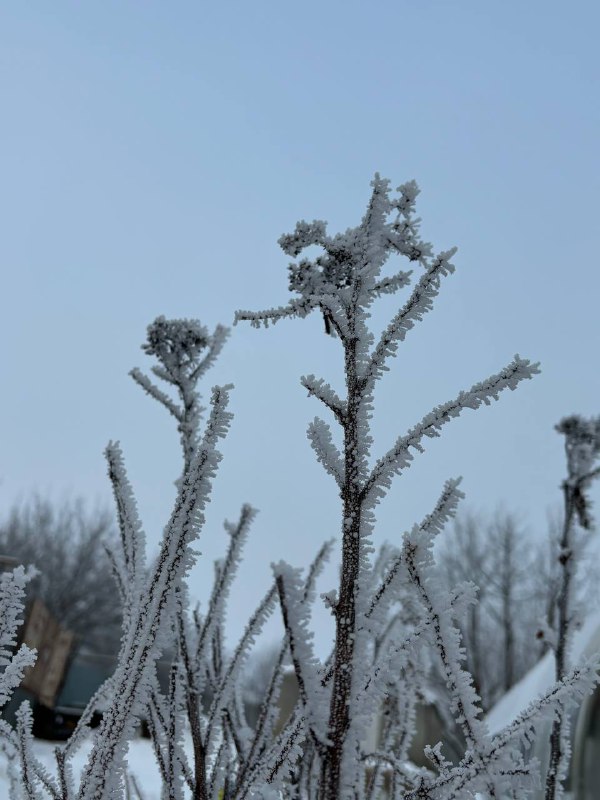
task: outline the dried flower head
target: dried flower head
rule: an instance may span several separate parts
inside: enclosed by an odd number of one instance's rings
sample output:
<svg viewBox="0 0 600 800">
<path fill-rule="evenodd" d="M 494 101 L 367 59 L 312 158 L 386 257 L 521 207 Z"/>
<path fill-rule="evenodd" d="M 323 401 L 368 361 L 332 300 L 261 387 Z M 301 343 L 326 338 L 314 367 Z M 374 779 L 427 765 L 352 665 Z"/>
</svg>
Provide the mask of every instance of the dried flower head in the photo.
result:
<svg viewBox="0 0 600 800">
<path fill-rule="evenodd" d="M 163 316 L 159 316 L 147 327 L 147 341 L 142 345 L 142 349 L 149 355 L 155 355 L 169 374 L 176 372 L 181 369 L 192 369 L 198 364 L 201 353 L 211 344 L 211 338 L 207 328 L 194 319 L 167 319 Z"/>
</svg>

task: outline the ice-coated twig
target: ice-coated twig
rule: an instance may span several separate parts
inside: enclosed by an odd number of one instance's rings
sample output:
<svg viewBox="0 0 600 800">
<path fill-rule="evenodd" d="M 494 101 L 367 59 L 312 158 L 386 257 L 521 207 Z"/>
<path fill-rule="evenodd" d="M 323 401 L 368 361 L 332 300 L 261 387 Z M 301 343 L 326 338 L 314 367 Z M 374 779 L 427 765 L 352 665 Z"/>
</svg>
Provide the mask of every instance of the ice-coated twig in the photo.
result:
<svg viewBox="0 0 600 800">
<path fill-rule="evenodd" d="M 593 525 L 590 509 L 591 504 L 586 492 L 592 481 L 600 475 L 600 468 L 594 468 L 594 464 L 600 455 L 600 418 L 585 419 L 575 414 L 561 420 L 555 430 L 565 436 L 565 452 L 567 463 L 567 476 L 562 485 L 564 509 L 562 529 L 559 544 L 560 585 L 556 601 L 557 623 L 551 637 L 554 642 L 555 676 L 558 682 L 562 681 L 569 666 L 571 644 L 575 626 L 575 581 L 586 543 L 578 528 L 587 532 Z M 560 710 L 553 721 L 550 739 L 550 753 L 545 785 L 545 800 L 560 800 L 564 795 L 564 782 L 567 775 L 571 749 L 567 718 Z"/>
<path fill-rule="evenodd" d="M 440 531 L 444 524 L 455 514 L 458 503 L 464 495 L 458 488 L 462 478 L 458 478 L 446 482 L 433 511 L 425 517 L 419 525 L 418 530 L 419 535 L 424 535 L 433 530 Z M 392 582 L 399 573 L 403 561 L 402 550 L 395 559 L 386 574 L 381 584 L 372 597 L 369 608 L 366 614 L 367 618 L 371 617 Z"/>
<path fill-rule="evenodd" d="M 228 327 L 218 324 L 209 339 L 208 346 L 208 351 L 205 356 L 201 359 L 198 365 L 193 371 L 191 377 L 194 382 L 198 381 L 215 363 L 230 333 L 230 329 Z"/>
<path fill-rule="evenodd" d="M 322 464 L 327 473 L 333 477 L 340 488 L 344 485 L 344 464 L 340 453 L 333 441 L 330 428 L 324 421 L 317 417 L 308 426 L 307 434 L 309 441 L 318 461 Z"/>
<path fill-rule="evenodd" d="M 36 570 L 32 568 L 26 569 L 20 565 L 13 570 L 2 573 L 0 577 L 0 707 L 5 705 L 21 682 L 26 668 L 35 665 L 37 652 L 22 643 L 17 651 L 13 652 L 17 631 L 22 622 L 20 615 L 23 611 L 26 585 L 36 575 Z"/>
<path fill-rule="evenodd" d="M 433 301 L 439 292 L 441 278 L 453 273 L 454 267 L 449 260 L 456 252 L 456 247 L 446 252 L 440 254 L 427 269 L 414 288 L 410 297 L 387 326 L 371 356 L 364 374 L 363 380 L 372 382 L 380 377 L 385 368 L 385 363 L 388 358 L 395 356 L 398 344 L 403 341 L 407 333 L 414 325 L 416 321 L 422 320 L 423 315 L 433 309 Z M 400 283 L 397 288 L 408 284 Z"/>
<path fill-rule="evenodd" d="M 553 685 L 542 695 L 528 705 L 513 722 L 493 737 L 487 736 L 479 744 L 477 752 L 469 750 L 457 766 L 446 775 L 426 780 L 422 787 L 426 794 L 414 791 L 408 792 L 404 800 L 418 800 L 422 797 L 462 798 L 467 789 L 471 790 L 472 785 L 481 779 L 482 769 L 507 773 L 511 759 L 520 757 L 520 747 L 529 748 L 534 740 L 536 727 L 543 719 L 554 718 L 560 709 L 570 708 L 592 690 L 597 683 L 598 659 L 584 662 L 572 671 L 559 683 Z M 518 775 L 534 776 L 539 765 L 534 762 L 525 767 L 516 761 Z"/>
<path fill-rule="evenodd" d="M 31 709 L 28 701 L 24 701 L 16 712 L 16 732 L 18 753 L 20 762 L 20 777 L 25 800 L 42 800 L 38 785 L 39 779 L 36 773 L 42 769 L 39 763 L 33 754 L 32 746 L 33 740 L 31 732 L 33 721 Z"/>
<path fill-rule="evenodd" d="M 166 408 L 178 422 L 182 422 L 183 414 L 182 409 L 164 392 L 157 387 L 139 368 L 133 368 L 129 374 L 133 379 L 145 392 L 156 400 Z"/>
<path fill-rule="evenodd" d="M 68 800 L 74 795 L 74 783 L 72 769 L 71 765 L 67 759 L 64 748 L 56 747 L 54 751 L 57 768 L 57 773 L 59 785 L 59 792 L 60 800 Z"/>
<path fill-rule="evenodd" d="M 216 575 L 205 618 L 198 639 L 195 650 L 195 661 L 197 665 L 203 664 L 206 657 L 206 649 L 208 642 L 212 641 L 212 635 L 215 627 L 223 617 L 223 608 L 240 562 L 242 549 L 247 539 L 249 528 L 257 512 L 250 505 L 246 504 L 241 509 L 239 520 L 235 526 L 228 522 L 225 523 L 225 528 L 230 537 L 229 545 L 225 558 Z"/>
<path fill-rule="evenodd" d="M 464 736 L 468 748 L 477 754 L 480 742 L 487 736 L 486 726 L 479 718 L 481 711 L 471 677 L 462 666 L 464 652 L 461 646 L 460 633 L 455 623 L 453 610 L 447 592 L 440 588 L 434 570 L 434 562 L 431 550 L 434 538 L 440 531 L 449 513 L 453 514 L 456 508 L 456 481 L 446 484 L 447 493 L 455 498 L 449 512 L 446 508 L 441 518 L 434 518 L 423 532 L 416 526 L 410 534 L 405 534 L 402 551 L 408 574 L 422 603 L 426 616 L 429 621 L 432 643 L 438 652 L 451 699 L 451 708 Z M 491 796 L 495 796 L 494 778 L 491 774 L 486 781 L 486 789 Z"/>
<path fill-rule="evenodd" d="M 371 291 L 374 296 L 378 297 L 385 294 L 394 294 L 400 289 L 410 284 L 410 279 L 412 275 L 412 271 L 400 271 L 392 276 L 383 278 L 375 283 Z"/>
<path fill-rule="evenodd" d="M 283 664 L 289 649 L 287 634 L 280 648 L 278 656 L 272 671 L 267 690 L 264 696 L 250 746 L 244 762 L 239 769 L 233 794 L 236 798 L 239 793 L 245 791 L 250 775 L 254 775 L 254 781 L 258 773 L 257 763 L 260 763 L 261 755 L 265 750 L 273 733 L 273 726 L 280 712 L 278 701 L 280 688 L 283 675 Z M 335 541 L 331 538 L 322 545 L 309 567 L 303 590 L 301 603 L 306 606 L 314 599 L 315 583 L 331 553 Z"/>
<path fill-rule="evenodd" d="M 521 380 L 529 379 L 539 372 L 539 366 L 515 355 L 514 360 L 498 373 L 481 382 L 474 384 L 468 391 L 461 391 L 455 399 L 436 407 L 428 414 L 404 436 L 398 438 L 394 446 L 376 462 L 363 489 L 364 495 L 372 505 L 382 496 L 391 484 L 392 475 L 400 473 L 409 466 L 413 458 L 411 448 L 423 453 L 422 439 L 426 437 L 434 438 L 439 436 L 441 428 L 453 418 L 458 417 L 464 408 L 478 409 L 482 404 L 490 405 L 491 400 L 498 400 L 500 392 L 506 389 L 514 390 Z"/>
<path fill-rule="evenodd" d="M 309 302 L 292 300 L 288 305 L 259 312 L 244 311 L 240 310 L 236 312 L 234 320 L 234 326 L 240 321 L 249 321 L 253 327 L 260 328 L 261 324 L 268 328 L 269 323 L 274 324 L 280 320 L 287 317 L 297 317 L 302 318 L 306 316 L 313 310 L 313 306 Z"/>
<path fill-rule="evenodd" d="M 118 582 L 125 597 L 124 610 L 124 620 L 129 619 L 135 597 L 139 594 L 141 582 L 145 576 L 146 559 L 145 546 L 145 537 L 139 517 L 135 497 L 127 474 L 121 449 L 118 442 L 110 442 L 105 451 L 109 478 L 112 486 L 120 535 L 121 548 L 120 559 L 114 551 L 111 556 Z"/>
<path fill-rule="evenodd" d="M 145 800 L 143 793 L 142 793 L 136 778 L 134 774 L 126 773 L 126 777 L 127 785 L 131 784 L 131 789 L 134 790 L 130 800 Z"/>
<path fill-rule="evenodd" d="M 253 613 L 235 649 L 213 698 L 208 716 L 207 727 L 207 751 L 211 753 L 217 734 L 215 723 L 217 719 L 221 719 L 222 712 L 227 706 L 234 690 L 235 680 L 248 655 L 249 650 L 274 608 L 277 592 L 274 584 L 264 596 Z"/>
<path fill-rule="evenodd" d="M 313 635 L 308 626 L 309 618 L 307 605 L 303 600 L 303 584 L 298 572 L 282 561 L 273 566 L 282 616 L 304 713 L 309 723 L 309 728 L 318 748 L 328 744 L 326 737 L 326 720 L 323 713 L 325 696 L 317 678 L 320 666 L 314 654 L 311 641 Z"/>
<path fill-rule="evenodd" d="M 309 396 L 313 395 L 319 399 L 322 403 L 330 409 L 340 424 L 342 424 L 346 412 L 345 403 L 339 397 L 329 384 L 322 379 L 318 379 L 313 375 L 309 375 L 301 377 L 301 384 L 307 389 Z"/>
</svg>

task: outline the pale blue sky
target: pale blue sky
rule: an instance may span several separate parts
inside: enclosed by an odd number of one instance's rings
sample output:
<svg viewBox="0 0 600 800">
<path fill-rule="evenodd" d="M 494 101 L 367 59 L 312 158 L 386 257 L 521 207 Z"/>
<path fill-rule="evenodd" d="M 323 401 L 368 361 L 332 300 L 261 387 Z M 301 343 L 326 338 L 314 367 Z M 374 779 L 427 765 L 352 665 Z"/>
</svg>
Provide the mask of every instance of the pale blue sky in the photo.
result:
<svg viewBox="0 0 600 800">
<path fill-rule="evenodd" d="M 599 95 L 597 43 L 600 15 L 596 2 L 439 2 L 251 2 L 5 2 L 0 9 L 0 138 L 3 395 L 0 419 L 0 476 L 3 507 L 37 489 L 57 497 L 70 493 L 109 500 L 102 450 L 109 438 L 120 438 L 152 543 L 168 516 L 180 455 L 172 421 L 126 377 L 130 367 L 146 365 L 140 347 L 147 323 L 157 315 L 199 317 L 205 324 L 230 323 L 237 307 L 256 309 L 287 302 L 286 260 L 275 241 L 300 218 L 327 218 L 333 231 L 358 222 L 376 169 L 397 184 L 414 177 L 420 184 L 423 233 L 439 250 L 457 244 L 456 274 L 447 281 L 434 312 L 411 333 L 378 393 L 375 425 L 377 453 L 437 404 L 504 365 L 516 353 L 542 362 L 543 373 L 493 406 L 455 421 L 398 482 L 381 508 L 377 540 L 392 539 L 429 509 L 446 477 L 462 474 L 470 506 L 490 510 L 501 502 L 521 513 L 532 531 L 542 534 L 547 507 L 557 501 L 563 471 L 562 442 L 551 426 L 565 413 L 600 413 L 598 298 Z M 299 386 L 298 377 L 307 372 L 338 379 L 339 345 L 324 337 L 318 317 L 259 332 L 238 326 L 207 383 L 233 381 L 235 419 L 200 547 L 205 554 L 194 574 L 194 591 L 200 597 L 222 543 L 219 522 L 248 500 L 261 510 L 233 606 L 234 617 L 246 609 L 267 583 L 271 559 L 306 563 L 324 538 L 338 533 L 336 489 L 313 458 L 304 434 L 307 421 L 320 411 Z M 377 325 L 395 308 L 387 300 Z"/>
</svg>

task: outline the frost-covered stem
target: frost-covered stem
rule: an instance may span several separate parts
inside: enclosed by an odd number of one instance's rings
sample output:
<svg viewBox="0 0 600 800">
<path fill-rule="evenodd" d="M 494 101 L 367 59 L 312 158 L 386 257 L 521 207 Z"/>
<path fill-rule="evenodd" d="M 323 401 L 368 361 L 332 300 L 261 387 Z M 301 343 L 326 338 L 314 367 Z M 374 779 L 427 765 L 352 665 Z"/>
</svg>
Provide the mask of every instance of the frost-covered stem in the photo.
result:
<svg viewBox="0 0 600 800">
<path fill-rule="evenodd" d="M 244 749 L 239 734 L 239 730 L 233 720 L 230 711 L 226 708 L 222 715 L 223 725 L 223 729 L 227 731 L 235 748 L 236 754 L 236 763 L 243 761 Z"/>
<path fill-rule="evenodd" d="M 222 713 L 227 705 L 227 697 L 231 688 L 234 684 L 249 648 L 258 634 L 272 610 L 277 594 L 276 586 L 272 585 L 259 603 L 251 617 L 239 642 L 216 689 L 208 716 L 207 726 L 206 749 L 210 752 L 217 733 L 216 721 L 222 719 Z"/>
<path fill-rule="evenodd" d="M 462 800 L 471 783 L 476 780 L 483 770 L 489 767 L 514 745 L 530 746 L 534 736 L 536 722 L 558 708 L 574 704 L 590 692 L 597 683 L 598 662 L 596 658 L 592 658 L 569 672 L 561 683 L 555 683 L 541 697 L 534 701 L 509 725 L 496 735 L 481 742 L 477 751 L 469 749 L 456 769 L 432 780 L 421 778 L 417 788 L 406 793 L 403 800 L 423 800 L 440 797 L 440 789 L 445 800 Z"/>
<path fill-rule="evenodd" d="M 55 750 L 55 757 L 57 765 L 57 770 L 59 783 L 59 787 L 61 800 L 66 800 L 70 797 L 69 784 L 67 773 L 66 756 L 64 750 L 58 746 Z"/>
<path fill-rule="evenodd" d="M 480 608 L 478 603 L 473 603 L 469 609 L 468 614 L 469 636 L 470 647 L 469 654 L 471 658 L 473 679 L 476 692 L 481 696 L 481 687 L 477 678 L 482 674 L 481 667 L 480 626 Z M 505 654 L 505 664 L 506 662 L 506 652 Z"/>
<path fill-rule="evenodd" d="M 52 800 L 65 800 L 67 795 L 61 795 L 58 789 L 51 780 L 42 768 L 34 761 L 32 765 L 33 773 L 34 771 L 36 777 L 40 782 Z"/>
<path fill-rule="evenodd" d="M 347 392 L 346 411 L 343 422 L 344 446 L 344 473 L 341 495 L 343 507 L 342 542 L 342 561 L 339 596 L 335 609 L 335 622 L 336 628 L 332 688 L 328 730 L 331 743 L 323 760 L 322 779 L 323 800 L 339 800 L 341 787 L 340 782 L 345 743 L 350 724 L 350 711 L 356 626 L 356 607 L 360 562 L 360 540 L 363 497 L 358 477 L 359 470 L 358 455 L 361 449 L 359 422 L 360 406 L 363 399 L 358 374 L 357 356 L 358 338 L 351 329 L 350 337 L 344 339 L 345 372 Z M 350 318 L 349 322 L 352 329 L 354 320 Z"/>
<path fill-rule="evenodd" d="M 273 762 L 266 779 L 268 784 L 273 784 L 277 778 L 281 770 L 285 768 L 294 749 L 295 745 L 301 741 L 304 731 L 305 721 L 303 717 L 299 717 L 289 729 L 286 738 L 280 737 L 280 741 L 276 742 L 275 749 L 277 754 Z"/>
<path fill-rule="evenodd" d="M 423 603 L 435 632 L 435 640 L 445 673 L 449 691 L 457 703 L 458 716 L 461 721 L 461 728 L 467 744 L 471 748 L 475 750 L 477 743 L 476 733 L 473 731 L 469 717 L 469 712 L 462 702 L 460 687 L 455 674 L 455 666 L 452 662 L 448 653 L 443 632 L 443 626 L 436 609 L 423 583 L 414 557 L 415 553 L 407 550 L 407 566 L 409 574 L 415 586 L 418 590 Z"/>
<path fill-rule="evenodd" d="M 297 793 L 300 800 L 304 800 L 304 798 L 317 796 L 320 767 L 315 748 L 310 744 L 306 744 L 304 748 L 303 758 L 301 760 L 299 766 L 297 783 L 298 787 Z"/>
<path fill-rule="evenodd" d="M 179 646 L 186 678 L 185 693 L 188 719 L 190 726 L 194 759 L 193 800 L 208 800 L 207 786 L 206 751 L 201 731 L 200 708 L 200 699 L 198 693 L 195 689 L 195 681 L 189 651 L 182 612 L 178 613 L 179 639 Z"/>
<path fill-rule="evenodd" d="M 265 745 L 266 738 L 271 732 L 270 728 L 274 717 L 278 710 L 277 703 L 282 676 L 282 668 L 288 649 L 287 638 L 280 649 L 277 661 L 273 669 L 268 687 L 260 710 L 253 737 L 247 757 L 238 772 L 234 793 L 236 797 L 244 785 L 247 776 Z"/>
<path fill-rule="evenodd" d="M 240 557 L 241 549 L 247 536 L 249 527 L 256 514 L 255 510 L 248 504 L 243 504 L 238 522 L 234 527 L 226 522 L 226 528 L 230 534 L 230 541 L 226 556 L 222 564 L 219 562 L 215 579 L 203 625 L 199 633 L 195 651 L 195 660 L 197 665 L 204 662 L 206 655 L 205 649 L 218 629 L 221 622 L 223 612 L 222 607 L 234 577 Z M 219 648 L 214 654 L 218 658 Z M 217 674 L 221 671 L 217 668 Z"/>
<path fill-rule="evenodd" d="M 154 752 L 160 774 L 164 784 L 168 783 L 168 776 L 162 751 L 159 730 L 159 725 L 162 732 L 166 725 L 165 721 L 161 714 L 156 694 L 153 689 L 149 694 L 147 723 Z"/>
<path fill-rule="evenodd" d="M 283 676 L 282 669 L 284 661 L 289 649 L 288 636 L 291 632 L 288 621 L 286 636 L 280 648 L 277 660 L 273 668 L 267 690 L 264 696 L 259 715 L 248 752 L 239 768 L 233 794 L 236 798 L 246 793 L 253 774 L 257 772 L 257 766 L 264 769 L 262 754 L 266 750 L 268 737 L 272 735 L 273 725 L 278 713 L 278 699 Z M 309 568 L 302 594 L 302 605 L 306 604 L 314 592 L 316 580 L 331 552 L 334 543 L 334 539 L 324 542 Z M 315 749 L 311 742 L 307 742 L 300 769 L 306 771 L 307 748 L 310 754 L 310 772 L 315 759 Z M 277 583 L 280 600 L 283 599 L 282 612 L 285 607 L 285 599 L 281 596 L 285 593 L 282 578 Z"/>
<path fill-rule="evenodd" d="M 476 715 L 478 711 L 474 703 L 477 699 L 470 684 L 472 677 L 463 671 L 458 660 L 452 657 L 451 628 L 443 624 L 440 612 L 429 592 L 418 565 L 416 547 L 407 545 L 404 552 L 409 575 L 420 596 L 434 630 L 434 641 L 443 666 L 447 686 L 455 706 L 457 719 L 468 747 L 476 756 L 476 760 L 479 761 L 480 740 L 484 730 Z M 497 796 L 492 780 L 486 786 L 489 796 L 493 798 Z"/>
<path fill-rule="evenodd" d="M 557 614 L 558 620 L 555 653 L 555 676 L 557 683 L 564 679 L 567 666 L 567 654 L 570 641 L 571 591 L 575 563 L 573 558 L 572 541 L 575 509 L 574 498 L 574 487 L 566 480 L 563 485 L 564 505 L 564 519 L 560 544 L 559 562 L 561 569 L 561 582 L 557 602 Z M 564 713 L 559 709 L 553 723 L 550 738 L 550 754 L 545 789 L 545 800 L 554 800 L 562 795 L 562 789 L 560 785 L 560 777 L 564 769 L 564 765 L 567 755 L 564 751 L 564 743 L 563 729 Z"/>
<path fill-rule="evenodd" d="M 190 386 L 188 382 L 183 382 L 180 388 L 182 404 L 182 418 L 178 426 L 183 454 L 184 464 L 183 474 L 185 475 L 189 469 L 194 455 L 197 444 L 197 429 L 199 413 L 198 404 L 198 397 L 194 387 Z"/>
<path fill-rule="evenodd" d="M 17 743 L 20 762 L 20 773 L 24 797 L 28 800 L 39 800 L 39 793 L 35 784 L 33 773 L 32 759 L 30 757 L 32 716 L 30 707 L 27 701 L 22 704 L 17 713 Z"/>
<path fill-rule="evenodd" d="M 423 440 L 427 437 L 434 438 L 440 435 L 440 429 L 453 418 L 458 417 L 465 408 L 477 409 L 483 404 L 489 405 L 492 399 L 498 399 L 499 393 L 507 388 L 514 390 L 520 381 L 531 377 L 539 372 L 539 366 L 521 358 L 517 354 L 512 361 L 498 373 L 474 385 L 468 391 L 461 391 L 455 399 L 436 407 L 429 413 L 403 437 L 399 437 L 394 445 L 374 466 L 362 492 L 367 497 L 376 496 L 377 492 L 385 493 L 394 473 L 400 474 L 404 470 L 409 467 L 413 459 L 412 450 L 423 452 Z"/>
<path fill-rule="evenodd" d="M 381 784 L 383 776 L 381 774 L 381 759 L 377 758 L 376 762 L 370 774 L 366 774 L 366 783 L 365 800 L 372 800 L 376 792 L 381 791 Z M 380 745 L 385 752 L 391 752 L 393 735 L 398 724 L 398 719 L 393 718 L 389 713 L 384 720 L 384 726 L 382 732 Z M 408 726 L 400 726 L 400 735 L 403 736 L 408 732 Z M 376 758 L 376 754 L 370 754 L 368 755 Z"/>
<path fill-rule="evenodd" d="M 294 748 L 304 736 L 305 726 L 305 718 L 294 712 L 276 739 L 269 747 L 265 746 L 261 747 L 258 757 L 252 759 L 248 758 L 245 765 L 244 782 L 234 788 L 233 795 L 237 800 L 244 800 L 252 790 L 254 786 L 263 779 L 269 783 L 273 783 L 281 770 L 285 770 L 289 760 L 293 760 Z"/>
<path fill-rule="evenodd" d="M 166 786 L 163 787 L 163 797 L 167 800 L 178 800 L 178 784 L 176 767 L 177 731 L 177 726 L 178 698 L 177 694 L 178 682 L 178 665 L 172 664 L 170 670 L 169 677 L 168 700 L 168 719 L 165 742 L 166 748 L 166 758 L 167 780 Z"/>
<path fill-rule="evenodd" d="M 212 409 L 201 445 L 196 455 L 191 469 L 184 479 L 170 520 L 165 531 L 155 568 L 141 589 L 140 600 L 123 646 L 113 684 L 114 696 L 104 716 L 100 732 L 84 769 L 78 794 L 78 800 L 101 800 L 114 777 L 111 773 L 118 769 L 120 751 L 131 729 L 137 705 L 143 702 L 143 690 L 151 669 L 158 656 L 157 642 L 165 614 L 173 600 L 175 589 L 191 561 L 189 545 L 199 533 L 204 521 L 203 511 L 209 500 L 212 481 L 221 458 L 216 448 L 218 441 L 226 435 L 232 415 L 227 410 L 229 386 L 213 388 Z"/>
<path fill-rule="evenodd" d="M 394 800 L 398 797 L 397 782 L 399 776 L 403 783 L 409 778 L 409 773 L 404 771 L 402 765 L 398 763 L 397 759 L 391 757 L 385 753 L 372 752 L 361 757 L 363 761 L 370 759 L 376 761 L 375 769 L 378 771 L 381 765 L 386 765 L 391 772 L 391 797 Z"/>
<path fill-rule="evenodd" d="M 555 674 L 557 683 L 564 679 L 567 668 L 575 615 L 573 598 L 574 594 L 574 580 L 582 547 L 581 541 L 577 541 L 577 523 L 584 529 L 591 529 L 593 525 L 586 490 L 593 479 L 600 476 L 600 468 L 594 468 L 594 463 L 600 455 L 600 417 L 587 420 L 576 415 L 562 419 L 556 427 L 557 431 L 565 435 L 565 449 L 567 461 L 567 479 L 563 482 L 564 516 L 558 559 L 561 570 L 560 586 L 557 601 L 557 629 L 555 633 Z M 558 708 L 554 719 L 550 740 L 550 754 L 545 789 L 545 800 L 554 800 L 563 796 L 563 780 L 567 772 L 570 749 L 568 737 L 568 721 L 565 717 L 564 709 Z"/>
<path fill-rule="evenodd" d="M 422 316 L 433 308 L 433 300 L 438 294 L 442 277 L 449 275 L 454 271 L 454 267 L 448 263 L 448 259 L 457 251 L 453 248 L 441 257 L 434 260 L 415 286 L 410 297 L 393 318 L 382 335 L 370 359 L 369 372 L 374 377 L 381 372 L 387 358 L 396 354 L 398 341 L 403 341 L 407 333 Z"/>
</svg>

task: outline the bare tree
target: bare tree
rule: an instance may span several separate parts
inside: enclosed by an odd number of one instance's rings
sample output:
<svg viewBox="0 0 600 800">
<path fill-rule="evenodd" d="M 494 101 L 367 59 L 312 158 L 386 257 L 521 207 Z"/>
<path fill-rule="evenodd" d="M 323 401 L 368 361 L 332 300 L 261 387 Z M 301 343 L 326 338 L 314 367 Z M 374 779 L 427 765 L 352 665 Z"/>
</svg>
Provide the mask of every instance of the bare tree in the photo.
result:
<svg viewBox="0 0 600 800">
<path fill-rule="evenodd" d="M 546 540 L 533 540 L 519 523 L 515 514 L 498 510 L 490 519 L 466 513 L 457 520 L 439 550 L 440 563 L 449 586 L 459 581 L 471 581 L 476 585 L 479 602 L 471 607 L 461 628 L 465 642 L 466 662 L 481 698 L 483 708 L 487 710 L 533 666 L 543 653 L 537 645 L 541 623 L 554 592 L 553 584 L 540 580 L 538 566 L 547 549 Z"/>
<path fill-rule="evenodd" d="M 491 549 L 498 554 L 497 569 L 492 571 L 489 577 L 497 593 L 499 601 L 499 608 L 492 611 L 497 616 L 502 633 L 501 643 L 503 656 L 502 661 L 502 678 L 501 687 L 503 692 L 507 692 L 517 680 L 517 665 L 516 661 L 518 604 L 523 601 L 523 588 L 528 566 L 525 560 L 525 550 L 522 535 L 517 526 L 514 516 L 505 513 L 495 524 L 491 532 Z"/>
<path fill-rule="evenodd" d="M 78 643 L 87 645 L 98 652 L 117 652 L 121 633 L 121 606 L 106 548 L 113 546 L 116 540 L 116 530 L 112 514 L 104 509 L 89 510 L 82 499 L 68 500 L 58 504 L 37 496 L 24 504 L 14 507 L 0 526 L 0 552 L 15 557 L 23 564 L 35 564 L 38 568 L 38 575 L 29 583 L 28 594 L 30 598 L 39 597 L 60 624 L 74 632 Z"/>
<path fill-rule="evenodd" d="M 559 560 L 560 546 L 564 521 L 562 509 L 557 508 L 548 512 L 548 517 L 546 534 L 536 544 L 536 567 L 533 573 L 534 592 L 537 601 L 539 624 L 536 635 L 540 657 L 553 647 L 556 625 L 557 607 L 562 579 L 562 568 Z"/>
<path fill-rule="evenodd" d="M 472 581 L 478 588 L 478 602 L 471 605 L 461 625 L 461 629 L 465 645 L 467 668 L 473 677 L 474 685 L 481 699 L 483 709 L 488 709 L 495 699 L 490 684 L 490 676 L 488 660 L 488 641 L 490 630 L 489 612 L 486 604 L 489 588 L 487 577 L 490 571 L 489 565 L 491 557 L 483 531 L 484 523 L 472 513 L 464 513 L 455 519 L 452 527 L 437 550 L 437 556 L 441 571 L 450 587 L 465 581 Z"/>
<path fill-rule="evenodd" d="M 558 585 L 558 543 L 555 518 L 549 519 L 550 535 L 541 537 L 528 534 L 515 513 L 499 510 L 489 517 L 467 513 L 460 516 L 438 550 L 439 561 L 449 586 L 461 581 L 471 581 L 477 586 L 478 602 L 471 607 L 461 626 L 466 652 L 466 662 L 482 701 L 482 707 L 487 711 L 507 691 L 528 672 L 547 649 L 547 631 L 553 626 Z"/>
</svg>

